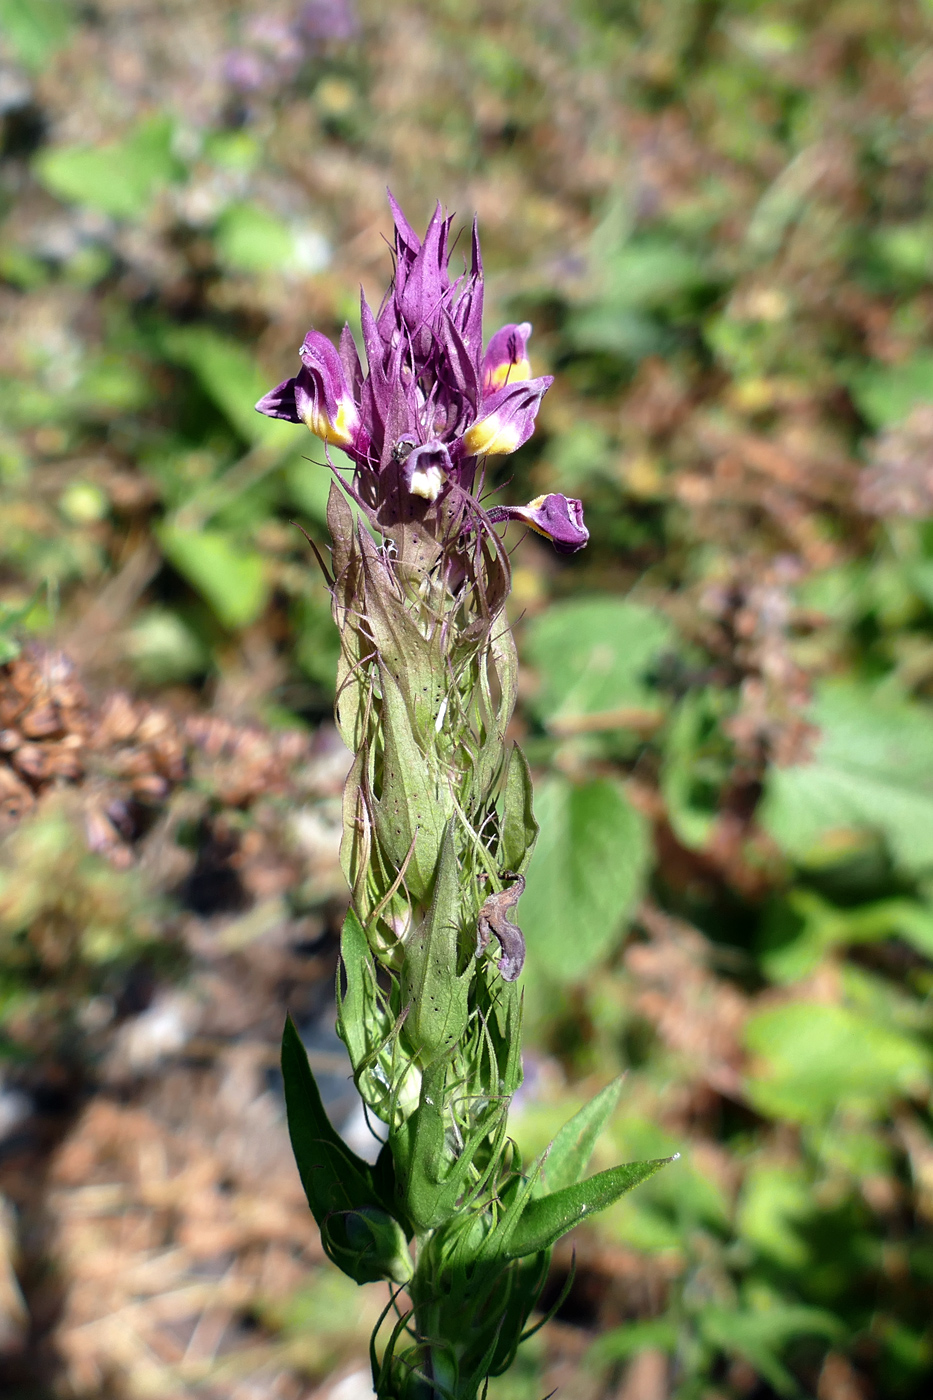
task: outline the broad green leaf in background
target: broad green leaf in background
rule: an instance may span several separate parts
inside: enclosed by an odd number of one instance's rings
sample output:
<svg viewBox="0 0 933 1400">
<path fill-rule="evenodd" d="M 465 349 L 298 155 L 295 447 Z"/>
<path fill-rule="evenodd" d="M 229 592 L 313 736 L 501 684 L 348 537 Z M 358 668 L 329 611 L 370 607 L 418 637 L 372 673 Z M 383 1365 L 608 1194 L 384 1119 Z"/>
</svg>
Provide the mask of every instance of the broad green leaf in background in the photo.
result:
<svg viewBox="0 0 933 1400">
<path fill-rule="evenodd" d="M 540 675 L 540 689 L 533 704 L 549 725 L 573 727 L 574 721 L 599 715 L 609 725 L 615 716 L 620 727 L 636 715 L 661 713 L 659 698 L 645 680 L 660 653 L 671 640 L 672 630 L 666 618 L 645 605 L 611 597 L 595 597 L 554 604 L 530 624 L 525 643 L 526 654 Z"/>
<path fill-rule="evenodd" d="M 812 761 L 784 769 L 774 768 L 770 775 L 760 819 L 786 853 L 800 860 L 817 853 L 836 834 L 848 831 L 874 831 L 884 837 L 896 862 L 909 872 L 933 867 L 933 712 L 921 705 L 880 694 L 857 684 L 835 684 L 824 688 L 811 715 L 820 732 Z"/>
<path fill-rule="evenodd" d="M 722 694 L 710 687 L 686 694 L 678 704 L 665 730 L 661 776 L 661 788 L 667 807 L 671 827 L 682 844 L 692 848 L 702 847 L 708 839 L 716 818 L 722 786 L 728 771 L 724 750 L 722 724 L 723 714 Z"/>
<path fill-rule="evenodd" d="M 166 684 L 182 680 L 206 671 L 210 664 L 209 654 L 200 640 L 176 612 L 163 607 L 152 607 L 141 613 L 125 637 L 124 648 L 141 680 L 150 684 Z"/>
<path fill-rule="evenodd" d="M 705 268 L 697 256 L 671 238 L 656 235 L 632 239 L 594 259 L 594 273 L 599 293 L 594 303 L 575 311 L 568 320 L 567 334 L 577 349 L 609 352 L 634 361 L 663 350 L 670 339 L 664 321 L 675 308 L 710 279 Z"/>
<path fill-rule="evenodd" d="M 237 203 L 227 208 L 218 222 L 214 242 L 221 261 L 234 271 L 256 274 L 271 273 L 286 277 L 298 275 L 312 276 L 326 267 L 332 256 L 332 249 L 323 234 L 309 222 L 294 225 L 285 221 L 269 210 L 256 203 Z"/>
<path fill-rule="evenodd" d="M 9 45 L 18 61 L 31 72 L 39 73 L 55 52 L 67 44 L 73 29 L 72 6 L 62 0 L 0 0 L 0 34 Z"/>
<path fill-rule="evenodd" d="M 626 1361 L 641 1351 L 649 1349 L 662 1351 L 671 1354 L 676 1352 L 680 1329 L 670 1317 L 660 1317 L 641 1321 L 630 1322 L 606 1332 L 595 1341 L 587 1353 L 587 1362 L 597 1366 L 608 1363 Z"/>
<path fill-rule="evenodd" d="M 549 446 L 548 458 L 555 475 L 555 486 L 561 490 L 572 494 L 586 481 L 611 470 L 613 459 L 611 437 L 597 424 L 577 421 L 570 430 L 557 436 Z"/>
<path fill-rule="evenodd" d="M 651 235 L 629 239 L 614 249 L 605 251 L 594 267 L 594 273 L 600 284 L 601 302 L 614 311 L 651 310 L 666 309 L 676 297 L 693 290 L 708 280 L 708 275 L 700 259 L 681 244 L 666 236 Z"/>
<path fill-rule="evenodd" d="M 151 398 L 152 390 L 140 368 L 124 356 L 109 353 L 92 358 L 85 367 L 78 390 L 75 395 L 75 410 L 85 417 L 107 419 L 138 411 Z"/>
<path fill-rule="evenodd" d="M 304 454 L 290 459 L 282 469 L 289 501 L 306 516 L 320 525 L 327 524 L 327 505 L 333 474 L 324 457 L 325 449 L 323 444 L 309 434 L 304 442 Z M 330 446 L 326 449 L 331 465 L 347 478 L 352 471 L 353 465 L 348 457 L 339 449 Z M 356 518 L 360 513 L 355 502 L 349 501 L 350 509 Z"/>
<path fill-rule="evenodd" d="M 204 390 L 237 431 L 248 442 L 282 448 L 282 452 L 294 450 L 301 441 L 302 430 L 297 426 L 256 413 L 254 405 L 272 386 L 254 359 L 242 345 L 206 327 L 172 329 L 164 336 L 163 343 L 166 353 L 177 362 L 186 366 L 195 374 Z"/>
<path fill-rule="evenodd" d="M 893 1095 L 909 1095 L 930 1088 L 930 1055 L 917 1039 L 880 1025 L 870 1018 L 840 1006 L 797 1001 L 759 1013 L 746 1025 L 746 1044 L 759 1062 L 747 1079 L 747 1091 L 753 1106 L 767 1115 L 805 1123 L 821 1122 L 842 1107 L 869 1114 L 883 1112 Z"/>
<path fill-rule="evenodd" d="M 899 937 L 924 957 L 933 960 L 933 910 L 917 901 L 905 898 L 888 899 L 845 908 L 837 908 L 810 889 L 792 889 L 787 896 L 785 910 L 799 922 L 799 928 L 791 939 L 764 953 L 762 963 L 770 980 L 787 984 L 811 975 L 828 952 L 835 949 Z"/>
<path fill-rule="evenodd" d="M 561 777 L 551 777 L 539 786 L 534 804 L 541 829 L 518 914 L 528 944 L 529 960 L 555 979 L 571 982 L 579 979 L 612 948 L 624 919 L 640 896 L 649 858 L 648 835 L 644 818 L 631 806 L 620 784 L 605 778 L 578 786 Z"/>
<path fill-rule="evenodd" d="M 872 251 L 890 277 L 892 275 L 909 286 L 927 283 L 933 270 L 933 228 L 927 218 L 894 225 L 877 230 L 871 240 Z"/>
<path fill-rule="evenodd" d="M 838 1318 L 822 1310 L 801 1305 L 777 1304 L 773 1302 L 760 1310 L 743 1310 L 714 1305 L 702 1309 L 697 1318 L 700 1332 L 705 1341 L 729 1355 L 738 1356 L 751 1364 L 760 1376 L 764 1377 L 778 1394 L 792 1396 L 800 1394 L 798 1381 L 779 1360 L 778 1353 L 795 1337 L 809 1335 L 822 1337 L 832 1341 L 840 1339 L 844 1329 Z"/>
<path fill-rule="evenodd" d="M 223 625 L 231 630 L 247 626 L 261 614 L 268 598 L 269 586 L 265 559 L 262 555 L 243 548 L 231 537 L 218 531 L 187 531 L 168 523 L 159 530 L 159 539 L 167 558 L 203 596 Z"/>
<path fill-rule="evenodd" d="M 917 352 L 908 362 L 896 366 L 871 364 L 852 374 L 849 380 L 849 388 L 858 409 L 873 427 L 879 429 L 899 423 L 919 404 L 933 403 L 933 353 Z"/>
<path fill-rule="evenodd" d="M 813 1214 L 815 1206 L 812 1190 L 800 1165 L 763 1160 L 752 1163 L 747 1171 L 738 1206 L 737 1223 L 739 1235 L 762 1253 L 787 1268 L 800 1268 L 806 1264 L 810 1251 L 795 1226 Z"/>
<path fill-rule="evenodd" d="M 86 206 L 116 218 L 131 219 L 141 218 L 160 189 L 181 177 L 183 168 L 171 149 L 174 127 L 171 117 L 159 115 L 145 119 L 121 141 L 98 146 L 69 146 L 53 147 L 40 153 L 34 167 L 39 180 L 51 193 L 64 200 Z"/>
<path fill-rule="evenodd" d="M 285 270 L 292 265 L 295 255 L 294 237 L 288 226 L 270 212 L 255 204 L 236 204 L 226 210 L 219 221 L 215 236 L 215 245 L 222 260 L 233 269 L 253 273 Z"/>
</svg>

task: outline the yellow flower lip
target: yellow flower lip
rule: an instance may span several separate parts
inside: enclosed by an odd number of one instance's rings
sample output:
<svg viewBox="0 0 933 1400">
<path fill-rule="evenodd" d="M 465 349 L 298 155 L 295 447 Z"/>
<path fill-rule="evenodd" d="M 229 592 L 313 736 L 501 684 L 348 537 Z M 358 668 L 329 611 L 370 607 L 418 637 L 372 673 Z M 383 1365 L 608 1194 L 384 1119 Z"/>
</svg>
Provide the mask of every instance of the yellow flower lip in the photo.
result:
<svg viewBox="0 0 933 1400">
<path fill-rule="evenodd" d="M 341 448 L 345 448 L 352 445 L 360 419 L 359 411 L 352 399 L 343 398 L 338 401 L 338 409 L 334 421 L 330 420 L 324 412 L 309 409 L 304 420 L 310 431 L 327 443 Z"/>
<path fill-rule="evenodd" d="M 489 392 L 532 377 L 531 363 L 526 356 L 514 362 L 504 362 L 500 363 L 487 372 L 484 389 Z"/>
<path fill-rule="evenodd" d="M 521 444 L 521 429 L 514 419 L 510 421 L 500 414 L 494 413 L 472 426 L 463 437 L 463 445 L 468 455 L 473 456 L 509 454 L 515 451 Z"/>
</svg>

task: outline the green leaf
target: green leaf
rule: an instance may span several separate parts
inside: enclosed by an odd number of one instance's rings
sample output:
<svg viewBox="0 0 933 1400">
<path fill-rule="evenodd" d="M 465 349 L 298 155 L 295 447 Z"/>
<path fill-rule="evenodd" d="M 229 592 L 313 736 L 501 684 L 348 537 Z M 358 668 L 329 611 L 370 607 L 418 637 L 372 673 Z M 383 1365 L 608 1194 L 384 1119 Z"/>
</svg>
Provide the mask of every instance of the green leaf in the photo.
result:
<svg viewBox="0 0 933 1400">
<path fill-rule="evenodd" d="M 341 934 L 341 959 L 346 980 L 346 990 L 341 993 L 338 980 L 338 1031 L 347 1048 L 355 1070 L 369 1053 L 365 1026 L 365 1018 L 371 956 L 365 932 L 354 910 L 349 909 L 345 918 Z"/>
<path fill-rule="evenodd" d="M 885 838 L 896 861 L 906 870 L 919 871 L 933 866 L 933 715 L 927 707 L 875 693 L 867 687 L 850 684 L 825 686 L 810 716 L 821 731 L 811 762 L 771 771 L 760 819 L 786 853 L 801 860 L 832 848 L 847 831 L 876 832 Z"/>
<path fill-rule="evenodd" d="M 436 743 L 436 727 L 446 683 L 445 661 L 441 652 L 438 628 L 433 642 L 422 635 L 386 569 L 375 541 L 358 526 L 356 535 L 360 549 L 365 587 L 366 630 L 371 636 L 379 657 L 380 670 L 390 672 L 405 705 L 409 719 L 408 727 L 416 741 L 427 751 Z"/>
<path fill-rule="evenodd" d="M 620 784 L 605 778 L 576 786 L 560 776 L 540 784 L 535 802 L 540 830 L 521 905 L 521 920 L 530 958 L 551 976 L 569 982 L 580 978 L 611 949 L 625 918 L 639 898 L 649 863 L 649 842 L 645 819 L 631 806 Z"/>
<path fill-rule="evenodd" d="M 879 1024 L 867 1016 L 840 1006 L 798 1001 L 763 1011 L 749 1021 L 744 1035 L 747 1046 L 760 1061 L 747 1080 L 747 1092 L 755 1108 L 769 1116 L 801 1122 L 821 1122 L 842 1106 L 872 1115 L 885 1112 L 892 1097 L 926 1092 L 931 1082 L 930 1052 L 914 1038 Z"/>
<path fill-rule="evenodd" d="M 172 152 L 173 123 L 168 116 L 154 116 L 143 121 L 121 141 L 100 146 L 80 146 L 54 147 L 40 153 L 33 165 L 38 179 L 51 193 L 64 200 L 92 208 L 116 218 L 137 219 L 143 216 L 159 190 L 181 176 L 184 170 Z"/>
<path fill-rule="evenodd" d="M 579 1182 L 587 1168 L 597 1141 L 618 1103 L 623 1080 L 619 1077 L 607 1086 L 565 1123 L 551 1143 L 543 1160 L 542 1170 L 534 1193 L 539 1196 L 548 1191 L 554 1193 Z"/>
<path fill-rule="evenodd" d="M 631 1163 L 606 1170 L 578 1183 L 541 1197 L 533 1197 L 526 1204 L 504 1248 L 506 1257 L 516 1258 L 549 1248 L 560 1238 L 587 1217 L 611 1205 L 626 1193 L 655 1174 L 672 1159 L 666 1158 L 653 1161 Z"/>
<path fill-rule="evenodd" d="M 228 208 L 220 219 L 215 236 L 215 241 L 221 260 L 234 269 L 251 273 L 286 270 L 293 264 L 295 253 L 294 237 L 289 227 L 267 210 L 252 204 L 237 204 Z"/>
<path fill-rule="evenodd" d="M 772 1303 L 760 1312 L 713 1306 L 705 1307 L 698 1315 L 699 1330 L 705 1341 L 728 1354 L 739 1356 L 751 1364 L 778 1394 L 791 1396 L 799 1394 L 798 1382 L 780 1361 L 777 1353 L 796 1337 L 809 1335 L 823 1337 L 830 1341 L 838 1341 L 845 1331 L 839 1319 L 820 1309 L 805 1306 Z"/>
<path fill-rule="evenodd" d="M 165 684 L 185 679 L 209 670 L 210 658 L 202 642 L 177 613 L 166 608 L 157 607 L 147 609 L 141 613 L 125 637 L 124 648 L 141 679 L 151 684 Z"/>
<path fill-rule="evenodd" d="M 898 936 L 923 956 L 933 961 L 933 910 L 915 901 L 903 898 L 875 901 L 848 908 L 839 908 L 823 899 L 812 890 L 795 889 L 788 892 L 786 908 L 777 905 L 777 911 L 784 912 L 799 922 L 799 930 L 792 939 L 764 953 L 762 960 L 765 972 L 772 981 L 787 984 L 811 975 L 827 953 L 834 948 L 882 941 Z"/>
<path fill-rule="evenodd" d="M 631 1322 L 607 1332 L 597 1339 L 587 1353 L 587 1361 L 597 1365 L 625 1361 L 643 1350 L 650 1349 L 672 1354 L 677 1350 L 678 1328 L 675 1322 L 667 1316 L 636 1322 Z"/>
<path fill-rule="evenodd" d="M 681 843 L 695 850 L 706 844 L 714 824 L 722 786 L 728 773 L 728 761 L 722 733 L 719 696 L 711 690 L 688 693 L 679 703 L 666 728 L 661 776 L 661 787 L 671 827 Z"/>
<path fill-rule="evenodd" d="M 319 1224 L 328 1212 L 357 1203 L 357 1199 L 373 1204 L 371 1196 L 367 1196 L 366 1184 L 371 1176 L 371 1167 L 355 1154 L 339 1136 L 327 1117 L 305 1048 L 289 1015 L 283 1028 L 282 1051 L 282 1068 L 290 1134 L 300 1175 L 313 1212 Z M 343 1169 L 336 1176 L 331 1170 L 334 1161 Z"/>
<path fill-rule="evenodd" d="M 390 863 L 399 870 L 407 860 L 405 883 L 415 899 L 427 899 L 433 884 L 435 869 L 451 808 L 449 793 L 440 791 L 434 768 L 412 734 L 410 715 L 399 686 L 380 659 L 384 748 L 380 797 L 375 806 L 374 819 L 378 840 Z"/>
<path fill-rule="evenodd" d="M 43 69 L 55 52 L 65 46 L 71 37 L 74 23 L 71 6 L 61 0 L 0 0 L 0 31 L 19 62 L 31 72 L 38 73 Z"/>
<path fill-rule="evenodd" d="M 389 1212 L 389 1204 L 374 1187 L 373 1170 L 344 1143 L 328 1120 L 304 1047 L 289 1016 L 283 1029 L 282 1066 L 289 1133 L 302 1184 L 329 1256 L 360 1283 L 388 1278 L 405 1283 L 411 1275 L 411 1264 L 402 1230 Z"/>
<path fill-rule="evenodd" d="M 297 456 L 288 461 L 282 468 L 285 486 L 290 503 L 316 523 L 323 525 L 327 524 L 327 509 L 330 490 L 334 480 L 333 474 L 324 462 L 322 448 L 320 452 L 314 450 L 313 444 L 309 444 L 305 456 Z M 328 449 L 329 458 L 334 467 L 347 476 L 353 471 L 353 464 L 345 454 L 331 445 Z M 350 506 L 351 511 L 359 512 L 354 501 Z"/>
<path fill-rule="evenodd" d="M 912 409 L 921 404 L 933 402 L 933 354 L 926 351 L 915 354 L 907 363 L 894 366 L 870 365 L 859 370 L 850 377 L 849 388 L 857 407 L 870 424 L 877 429 L 897 424 L 907 417 Z"/>
<path fill-rule="evenodd" d="M 671 626 L 663 616 L 641 604 L 608 597 L 556 603 L 529 624 L 525 651 L 540 675 L 540 689 L 533 702 L 535 710 L 555 729 L 572 728 L 574 720 L 599 715 L 608 727 L 615 718 L 621 728 L 636 713 L 660 714 L 659 697 L 646 682 L 648 672 L 672 636 Z"/>
<path fill-rule="evenodd" d="M 234 629 L 245 627 L 262 613 L 268 597 L 269 587 L 265 560 L 261 555 L 244 549 L 230 536 L 216 531 L 188 531 L 166 522 L 158 532 L 158 537 L 168 559 L 205 598 L 224 627 Z"/>
<path fill-rule="evenodd" d="M 446 1138 L 444 1118 L 439 1106 L 446 1102 L 449 1056 L 437 1060 L 424 1071 L 418 1108 L 390 1138 L 400 1190 L 404 1191 L 405 1210 L 418 1233 L 438 1227 L 456 1212 L 457 1204 L 469 1179 L 475 1153 L 488 1143 L 489 1119 L 498 1115 L 498 1105 L 494 1104 L 478 1116 L 472 1132 L 463 1143 L 457 1156 L 453 1157 Z"/>
<path fill-rule="evenodd" d="M 518 874 L 524 874 L 531 858 L 539 828 L 533 812 L 533 790 L 530 770 L 524 754 L 518 745 L 514 744 L 509 755 L 503 801 L 503 813 L 501 829 L 500 867 L 503 871 L 510 870 Z"/>
<path fill-rule="evenodd" d="M 814 1213 L 817 1208 L 811 1185 L 800 1165 L 765 1160 L 752 1162 L 746 1174 L 738 1207 L 737 1224 L 739 1235 L 767 1257 L 775 1260 L 786 1268 L 799 1269 L 806 1265 L 810 1257 L 810 1250 L 796 1227 Z"/>
<path fill-rule="evenodd" d="M 402 1035 L 421 1062 L 426 1063 L 452 1050 L 458 1043 L 467 1024 L 469 987 L 473 969 L 468 965 L 461 975 L 457 971 L 460 956 L 458 918 L 460 910 L 460 877 L 453 836 L 455 823 L 451 821 L 447 828 L 441 851 L 431 906 L 424 920 L 408 939 L 402 971 L 402 1005 L 408 1009 Z"/>
<path fill-rule="evenodd" d="M 204 390 L 241 436 L 248 442 L 281 450 L 282 454 L 293 452 L 302 440 L 296 425 L 269 418 L 255 411 L 254 404 L 272 387 L 252 356 L 241 345 L 205 327 L 187 327 L 168 331 L 161 341 L 168 357 L 189 368 L 196 375 Z M 310 453 L 317 455 L 314 443 L 307 439 Z"/>
</svg>

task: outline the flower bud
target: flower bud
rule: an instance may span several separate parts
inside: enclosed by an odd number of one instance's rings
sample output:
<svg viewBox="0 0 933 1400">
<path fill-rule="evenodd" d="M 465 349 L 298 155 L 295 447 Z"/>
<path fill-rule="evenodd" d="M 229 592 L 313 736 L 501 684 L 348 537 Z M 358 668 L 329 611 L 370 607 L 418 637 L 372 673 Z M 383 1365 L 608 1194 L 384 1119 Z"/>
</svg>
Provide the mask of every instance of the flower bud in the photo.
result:
<svg viewBox="0 0 933 1400">
<path fill-rule="evenodd" d="M 527 343 L 532 331 L 531 323 L 526 322 L 518 324 L 508 324 L 493 335 L 485 353 L 483 365 L 483 391 L 488 395 L 508 384 L 512 384 L 531 378 L 531 367 L 527 355 Z"/>
<path fill-rule="evenodd" d="M 581 501 L 558 493 L 553 493 L 535 498 L 525 507 L 493 507 L 489 512 L 489 518 L 494 522 L 509 520 L 519 520 L 549 539 L 559 553 L 573 553 L 585 546 L 589 538 L 589 533 L 583 522 L 583 507 Z"/>
<path fill-rule="evenodd" d="M 400 1284 L 408 1283 L 413 1273 L 413 1264 L 402 1229 L 396 1220 L 384 1210 L 367 1206 L 359 1209 L 336 1212 L 327 1217 L 321 1227 L 322 1243 L 331 1260 L 359 1284 L 387 1280 Z"/>
</svg>

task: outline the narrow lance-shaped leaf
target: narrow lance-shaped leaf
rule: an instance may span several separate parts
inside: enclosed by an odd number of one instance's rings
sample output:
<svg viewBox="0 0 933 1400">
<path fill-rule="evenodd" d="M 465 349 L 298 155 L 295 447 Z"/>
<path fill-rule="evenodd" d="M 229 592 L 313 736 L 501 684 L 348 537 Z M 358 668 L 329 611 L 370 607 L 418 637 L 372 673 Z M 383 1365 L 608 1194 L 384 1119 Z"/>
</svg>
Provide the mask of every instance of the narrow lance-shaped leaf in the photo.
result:
<svg viewBox="0 0 933 1400">
<path fill-rule="evenodd" d="M 653 1175 L 674 1158 L 632 1163 L 609 1169 L 585 1180 L 543 1197 L 534 1198 L 528 1201 L 503 1250 L 505 1257 L 516 1258 L 548 1248 L 586 1217 L 611 1205 L 624 1194 Z"/>
<path fill-rule="evenodd" d="M 453 1214 L 468 1178 L 475 1153 L 484 1143 L 488 1125 L 481 1122 L 453 1161 L 446 1140 L 444 1120 L 439 1105 L 443 1104 L 448 1056 L 435 1061 L 424 1074 L 419 1107 L 390 1139 L 396 1163 L 397 1178 L 404 1186 L 406 1209 L 417 1231 L 433 1229 L 442 1224 Z"/>
<path fill-rule="evenodd" d="M 622 1081 L 621 1076 L 607 1086 L 565 1123 L 553 1140 L 546 1154 L 535 1194 L 540 1197 L 546 1192 L 555 1193 L 579 1182 L 587 1168 L 598 1138 L 609 1120 L 618 1102 Z"/>
<path fill-rule="evenodd" d="M 390 1204 L 376 1188 L 371 1168 L 343 1142 L 328 1119 L 304 1047 L 289 1016 L 283 1030 L 282 1067 L 290 1139 L 309 1206 L 320 1229 L 325 1250 L 334 1262 L 359 1283 L 388 1278 L 403 1283 L 411 1276 L 411 1260 L 406 1247 L 404 1234 L 388 1208 Z"/>
<path fill-rule="evenodd" d="M 425 899 L 430 890 L 447 820 L 451 814 L 449 800 L 439 792 L 434 769 L 413 735 L 410 720 L 400 688 L 389 671 L 380 665 L 384 746 L 381 794 L 375 813 L 376 832 L 382 850 L 396 869 L 401 869 L 414 845 L 405 876 L 407 888 L 416 899 Z"/>
<path fill-rule="evenodd" d="M 447 827 L 439 861 L 431 906 L 425 918 L 408 940 L 402 972 L 403 1003 L 408 1009 L 403 1035 L 420 1061 L 426 1063 L 451 1050 L 459 1041 L 467 1023 L 470 967 L 458 976 L 458 916 L 460 901 L 460 878 L 453 838 L 454 826 L 452 821 Z"/>
<path fill-rule="evenodd" d="M 518 745 L 513 745 L 508 761 L 503 802 L 503 815 L 501 829 L 501 858 L 503 870 L 510 870 L 523 875 L 531 858 L 539 828 L 534 816 L 531 774 L 524 754 Z"/>
</svg>

